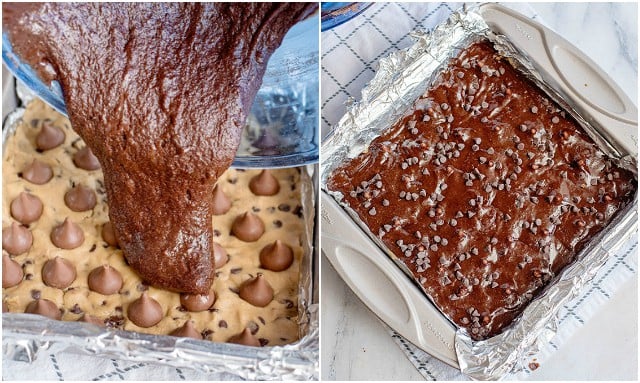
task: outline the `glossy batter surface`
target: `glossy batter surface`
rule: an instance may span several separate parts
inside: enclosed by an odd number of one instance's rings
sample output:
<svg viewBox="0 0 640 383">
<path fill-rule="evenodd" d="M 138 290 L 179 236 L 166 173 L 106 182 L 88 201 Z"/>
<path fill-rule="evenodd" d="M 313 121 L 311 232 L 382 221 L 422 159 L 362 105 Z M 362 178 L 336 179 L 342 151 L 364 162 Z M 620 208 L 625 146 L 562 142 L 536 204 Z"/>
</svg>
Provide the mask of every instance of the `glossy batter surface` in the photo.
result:
<svg viewBox="0 0 640 383">
<path fill-rule="evenodd" d="M 150 284 L 183 292 L 206 293 L 215 276 L 212 252 L 213 233 L 210 225 L 212 204 L 210 196 L 217 179 L 230 165 L 235 155 L 247 115 L 260 84 L 269 58 L 291 26 L 315 11 L 317 3 L 73 3 L 8 4 L 3 5 L 3 27 L 10 34 L 14 50 L 46 80 L 58 79 L 61 83 L 71 124 L 99 159 L 104 172 L 104 187 L 110 203 L 109 215 L 119 242 L 129 263 Z"/>
<path fill-rule="evenodd" d="M 412 273 L 438 307 L 459 326 L 467 329 L 474 339 L 482 339 L 497 334 L 515 318 L 543 286 L 576 256 L 590 238 L 604 227 L 617 211 L 633 198 L 638 183 L 631 173 L 620 168 L 598 148 L 581 127 L 536 87 L 522 77 L 487 43 L 481 41 L 464 50 L 449 65 L 432 88 L 416 101 L 414 109 L 372 142 L 366 151 L 335 170 L 329 180 L 328 189 L 342 192 L 346 202 Z"/>
<path fill-rule="evenodd" d="M 107 199 L 101 170 L 86 171 L 75 166 L 72 159 L 74 154 L 86 145 L 71 128 L 69 121 L 37 99 L 29 105 L 16 134 L 8 139 L 3 157 L 3 228 L 16 221 L 10 215 L 10 202 L 25 190 L 39 198 L 44 206 L 42 216 L 27 227 L 33 235 L 33 244 L 27 253 L 11 257 L 25 271 L 21 282 L 13 287 L 3 289 L 3 303 L 10 312 L 23 312 L 30 302 L 38 298 L 50 300 L 59 308 L 65 321 L 76 321 L 84 314 L 95 316 L 109 327 L 155 334 L 167 334 L 180 327 L 189 319 L 194 321 L 195 328 L 205 339 L 224 342 L 249 327 L 263 345 L 276 345 L 294 342 L 299 338 L 298 313 L 299 272 L 303 249 L 301 245 L 304 225 L 300 209 L 299 171 L 295 169 L 272 170 L 280 185 L 280 191 L 272 196 L 256 196 L 249 189 L 249 182 L 260 170 L 229 169 L 221 175 L 218 185 L 231 200 L 231 208 L 227 213 L 213 217 L 212 238 L 229 253 L 230 261 L 216 272 L 216 278 L 210 290 L 218 297 L 211 308 L 202 312 L 189 312 L 180 304 L 180 294 L 146 285 L 141 278 L 126 262 L 121 250 L 107 244 L 101 236 L 102 225 L 109 221 Z M 163 311 L 163 319 L 151 328 L 139 328 L 128 319 L 127 311 L 130 304 L 140 296 L 144 290 L 159 303 Z M 62 289 L 46 286 L 42 280 L 42 270 L 46 261 L 60 256 L 74 265 L 77 275 L 70 287 Z M 261 272 L 274 290 L 274 299 L 264 308 L 254 306 L 238 297 L 238 289 L 243 282 L 257 275 Z M 279 239 L 293 249 L 294 263 L 284 271 L 274 272 L 261 268 L 259 256 L 261 249 Z M 92 270 L 106 264 L 114 268 L 122 275 L 123 285 L 117 294 L 105 295 L 89 290 L 88 275 Z M 233 219 L 247 210 L 261 217 L 266 231 L 256 242 L 246 243 L 230 235 Z M 80 247 L 70 250 L 60 249 L 53 245 L 49 235 L 53 227 L 63 221 L 67 217 L 78 224 L 84 233 L 85 241 Z M 74 212 L 64 203 L 64 194 L 75 184 L 83 184 L 97 193 L 97 205 L 89 211 Z M 44 152 L 35 151 L 35 138 L 45 122 L 60 127 L 66 134 L 64 145 Z M 18 175 L 34 158 L 53 167 L 54 177 L 44 185 L 34 185 Z"/>
</svg>

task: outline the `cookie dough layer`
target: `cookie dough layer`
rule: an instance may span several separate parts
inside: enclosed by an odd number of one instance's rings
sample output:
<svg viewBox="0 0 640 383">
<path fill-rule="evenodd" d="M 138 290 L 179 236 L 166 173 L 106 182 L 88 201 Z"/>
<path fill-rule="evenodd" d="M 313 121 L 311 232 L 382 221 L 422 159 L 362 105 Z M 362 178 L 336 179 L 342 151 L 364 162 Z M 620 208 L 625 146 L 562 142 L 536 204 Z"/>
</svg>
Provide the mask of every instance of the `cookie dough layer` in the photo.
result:
<svg viewBox="0 0 640 383">
<path fill-rule="evenodd" d="M 108 209 L 101 170 L 88 171 L 77 168 L 72 159 L 74 153 L 84 147 L 84 143 L 71 128 L 68 120 L 37 99 L 29 104 L 15 135 L 9 138 L 5 147 L 3 166 L 3 228 L 16 221 L 10 216 L 10 202 L 24 190 L 40 198 L 44 205 L 42 216 L 28 227 L 33 235 L 33 245 L 27 253 L 11 257 L 23 267 L 25 278 L 17 286 L 3 289 L 3 302 L 9 312 L 24 312 L 28 303 L 37 298 L 49 299 L 62 310 L 62 321 L 76 321 L 85 313 L 101 318 L 109 327 L 154 334 L 168 334 L 191 318 L 205 339 L 223 342 L 249 327 L 263 345 L 280 345 L 296 341 L 299 336 L 298 316 L 297 312 L 300 263 L 303 255 L 302 240 L 303 224 L 299 185 L 299 169 L 278 169 L 271 172 L 280 182 L 280 192 L 273 196 L 256 196 L 248 188 L 249 181 L 259 170 L 228 169 L 219 179 L 218 185 L 232 201 L 231 209 L 225 214 L 213 217 L 214 239 L 229 253 L 230 261 L 217 271 L 212 290 L 216 295 L 216 303 L 207 311 L 195 313 L 187 311 L 180 305 L 180 294 L 145 285 L 135 272 L 126 264 L 121 250 L 108 245 L 101 237 L 102 225 L 108 221 Z M 128 305 L 141 296 L 143 290 L 162 305 L 165 316 L 156 326 L 141 329 L 126 318 Z M 45 286 L 41 278 L 43 264 L 57 255 L 75 264 L 78 276 L 69 287 L 63 290 Z M 287 270 L 275 272 L 260 268 L 259 253 L 262 248 L 278 239 L 290 246 L 294 254 L 294 262 Z M 89 290 L 87 278 L 90 271 L 104 264 L 109 264 L 121 273 L 124 283 L 118 294 L 104 295 Z M 242 282 L 256 276 L 261 272 L 274 290 L 274 298 L 265 308 L 255 307 L 239 298 L 238 290 Z M 233 219 L 246 211 L 251 211 L 259 216 L 265 224 L 265 233 L 255 243 L 242 242 L 230 233 Z M 84 230 L 85 240 L 81 246 L 72 250 L 59 249 L 50 242 L 51 229 L 65 220 L 67 216 Z M 96 191 L 98 202 L 94 208 L 85 212 L 74 212 L 65 205 L 64 194 L 76 184 L 82 184 Z M 35 151 L 35 138 L 46 120 L 63 129 L 66 135 L 64 144 L 54 149 L 42 152 Z M 35 185 L 21 178 L 18 174 L 35 158 L 52 166 L 55 176 L 45 185 Z"/>
</svg>

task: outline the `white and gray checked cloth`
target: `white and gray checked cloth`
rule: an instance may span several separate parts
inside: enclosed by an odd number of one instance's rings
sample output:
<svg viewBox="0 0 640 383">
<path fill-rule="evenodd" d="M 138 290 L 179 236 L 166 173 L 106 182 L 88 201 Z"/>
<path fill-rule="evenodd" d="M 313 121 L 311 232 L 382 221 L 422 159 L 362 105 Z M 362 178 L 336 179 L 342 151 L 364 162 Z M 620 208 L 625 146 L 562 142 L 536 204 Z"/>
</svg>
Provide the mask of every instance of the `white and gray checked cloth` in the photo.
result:
<svg viewBox="0 0 640 383">
<path fill-rule="evenodd" d="M 322 33 L 321 46 L 321 129 L 323 138 L 345 113 L 345 102 L 351 98 L 359 101 L 363 87 L 374 77 L 379 60 L 393 52 L 411 45 L 412 41 L 408 34 L 415 29 L 430 30 L 456 10 L 462 7 L 463 3 L 375 3 L 360 15 L 348 22 Z M 552 341 L 531 358 L 542 363 L 597 311 L 598 307 L 612 296 L 625 281 L 635 278 L 637 271 L 637 236 L 624 245 L 619 253 L 608 261 L 581 295 L 562 308 L 559 314 L 559 329 Z M 458 371 L 417 348 L 393 330 L 387 329 L 411 362 L 427 380 L 469 380 Z M 510 7 L 544 24 L 543 20 L 528 5 L 511 3 Z M 518 375 L 526 378 L 528 370 Z"/>
</svg>

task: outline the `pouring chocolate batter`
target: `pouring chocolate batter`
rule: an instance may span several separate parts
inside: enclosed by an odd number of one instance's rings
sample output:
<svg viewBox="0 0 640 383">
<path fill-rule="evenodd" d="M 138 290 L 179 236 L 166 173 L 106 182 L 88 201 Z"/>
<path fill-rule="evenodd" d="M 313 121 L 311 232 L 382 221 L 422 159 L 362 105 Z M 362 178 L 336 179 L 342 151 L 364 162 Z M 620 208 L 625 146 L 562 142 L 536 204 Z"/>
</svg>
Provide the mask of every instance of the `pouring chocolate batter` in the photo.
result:
<svg viewBox="0 0 640 383">
<path fill-rule="evenodd" d="M 62 86 L 68 114 L 74 128 L 89 146 L 102 165 L 109 204 L 109 214 L 115 234 L 128 262 L 145 280 L 156 286 L 187 293 L 207 293 L 214 277 L 214 264 L 212 234 L 212 192 L 218 176 L 231 164 L 239 144 L 243 125 L 262 80 L 270 55 L 278 47 L 289 28 L 315 11 L 318 3 L 222 3 L 192 4 L 188 3 L 86 4 L 55 3 L 35 4 L 3 3 L 3 29 L 8 32 L 15 51 L 34 68 L 46 83 L 57 79 Z"/>
</svg>

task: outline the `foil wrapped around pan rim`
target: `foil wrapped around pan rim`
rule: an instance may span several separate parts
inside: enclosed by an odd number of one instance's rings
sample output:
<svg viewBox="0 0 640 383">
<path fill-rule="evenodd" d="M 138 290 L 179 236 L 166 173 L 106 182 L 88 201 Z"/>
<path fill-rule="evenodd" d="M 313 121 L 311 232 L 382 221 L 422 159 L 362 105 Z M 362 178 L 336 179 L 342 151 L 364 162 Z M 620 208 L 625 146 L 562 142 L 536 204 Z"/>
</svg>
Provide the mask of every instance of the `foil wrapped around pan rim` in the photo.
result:
<svg viewBox="0 0 640 383">
<path fill-rule="evenodd" d="M 349 101 L 346 112 L 322 145 L 321 178 L 321 189 L 333 197 L 351 217 L 386 254 L 390 255 L 412 280 L 411 274 L 406 266 L 394 258 L 393 254 L 367 227 L 354 211 L 343 202 L 343 194 L 327 189 L 327 180 L 332 171 L 348 160 L 367 150 L 369 143 L 408 112 L 418 98 L 432 85 L 451 59 L 457 56 L 462 49 L 479 40 L 490 40 L 500 54 L 508 59 L 515 68 L 532 81 L 565 110 L 582 126 L 603 152 L 617 160 L 618 164 L 637 174 L 637 158 L 617 152 L 608 140 L 603 127 L 590 124 L 572 105 L 571 101 L 544 79 L 543 75 L 536 70 L 531 58 L 519 50 L 504 36 L 495 34 L 480 15 L 478 6 L 471 6 L 452 13 L 449 18 L 429 32 L 415 31 L 411 35 L 415 43 L 406 49 L 395 52 L 380 60 L 378 69 L 373 79 L 362 91 L 361 102 Z M 474 341 L 465 330 L 457 328 L 455 336 L 455 347 L 460 371 L 473 379 L 484 380 L 500 379 L 527 369 L 527 357 L 537 351 L 555 335 L 557 328 L 557 314 L 561 307 L 579 294 L 611 256 L 638 230 L 637 195 L 633 202 L 620 211 L 609 224 L 576 256 L 576 261 L 562 270 L 526 308 L 519 317 L 500 334 L 482 341 Z"/>
</svg>

